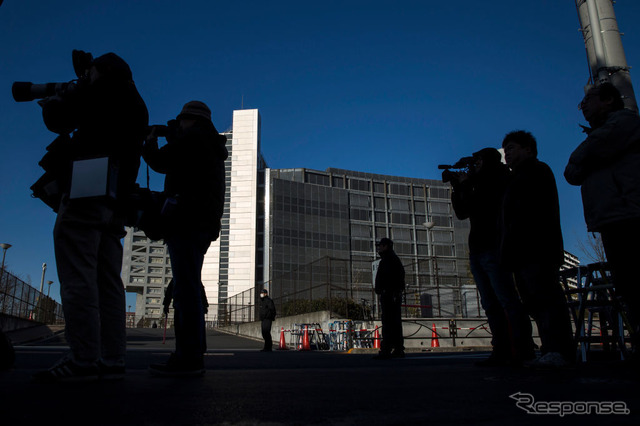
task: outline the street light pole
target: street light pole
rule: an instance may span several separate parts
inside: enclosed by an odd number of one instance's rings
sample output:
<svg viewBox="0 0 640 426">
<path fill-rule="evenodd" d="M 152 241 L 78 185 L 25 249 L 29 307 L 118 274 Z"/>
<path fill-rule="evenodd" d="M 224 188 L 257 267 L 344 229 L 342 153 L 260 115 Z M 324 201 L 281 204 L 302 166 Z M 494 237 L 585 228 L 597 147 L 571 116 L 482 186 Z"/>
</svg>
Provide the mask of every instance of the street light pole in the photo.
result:
<svg viewBox="0 0 640 426">
<path fill-rule="evenodd" d="M 5 265 L 5 261 L 6 251 L 13 245 L 6 243 L 0 243 L 0 246 L 3 250 L 2 264 L 2 268 L 0 272 L 0 289 L 2 289 L 2 284 L 4 276 Z M 7 288 L 3 291 L 8 292 L 8 288 Z"/>
<path fill-rule="evenodd" d="M 6 243 L 1 243 L 0 246 L 3 250 L 2 267 L 2 272 L 4 275 L 4 270 L 6 251 L 13 245 Z"/>
<path fill-rule="evenodd" d="M 47 267 L 46 263 L 43 263 L 42 268 L 42 272 L 40 288 L 40 292 L 42 295 L 43 291 L 43 290 L 45 275 Z"/>
<path fill-rule="evenodd" d="M 50 292 L 51 284 L 54 282 L 50 280 L 48 282 L 47 280 L 48 288 L 47 297 L 51 297 L 49 296 Z"/>
<path fill-rule="evenodd" d="M 430 247 L 429 247 L 431 255 L 434 282 L 436 289 L 436 294 L 438 306 L 438 315 L 441 316 L 441 304 L 439 282 L 439 275 L 437 259 L 435 252 L 434 240 L 432 232 L 436 222 L 430 221 L 423 224 L 427 228 L 428 238 L 428 242 L 430 243 Z"/>
</svg>

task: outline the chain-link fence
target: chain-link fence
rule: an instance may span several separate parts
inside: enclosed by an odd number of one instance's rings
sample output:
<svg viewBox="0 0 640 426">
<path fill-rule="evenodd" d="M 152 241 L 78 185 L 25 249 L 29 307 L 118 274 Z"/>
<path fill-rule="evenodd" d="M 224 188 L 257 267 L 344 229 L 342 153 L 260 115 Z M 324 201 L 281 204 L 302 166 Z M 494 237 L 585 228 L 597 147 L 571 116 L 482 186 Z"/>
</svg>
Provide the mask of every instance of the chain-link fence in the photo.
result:
<svg viewBox="0 0 640 426">
<path fill-rule="evenodd" d="M 0 313 L 4 315 L 30 320 L 46 324 L 59 324 L 64 322 L 62 306 L 54 300 L 7 271 L 0 271 Z"/>
</svg>

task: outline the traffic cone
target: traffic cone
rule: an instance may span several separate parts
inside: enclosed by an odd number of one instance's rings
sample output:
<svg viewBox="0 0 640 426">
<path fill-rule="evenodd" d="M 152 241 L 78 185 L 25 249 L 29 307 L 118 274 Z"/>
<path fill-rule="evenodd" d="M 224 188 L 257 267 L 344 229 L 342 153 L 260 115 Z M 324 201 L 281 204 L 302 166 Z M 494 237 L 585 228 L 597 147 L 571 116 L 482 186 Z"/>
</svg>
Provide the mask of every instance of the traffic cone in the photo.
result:
<svg viewBox="0 0 640 426">
<path fill-rule="evenodd" d="M 436 332 L 436 328 L 435 323 L 432 323 L 432 335 L 431 346 L 432 348 L 439 347 L 440 347 L 437 333 Z"/>
<path fill-rule="evenodd" d="M 375 328 L 373 340 L 373 348 L 375 349 L 379 349 L 381 348 L 379 331 L 378 330 L 378 326 L 375 327 Z"/>
<path fill-rule="evenodd" d="M 302 342 L 302 346 L 301 350 L 304 351 L 309 351 L 310 349 L 310 345 L 308 331 L 308 326 L 305 326 Z"/>
<path fill-rule="evenodd" d="M 279 344 L 279 350 L 288 350 L 288 347 L 287 347 L 285 338 L 284 329 L 282 326 L 281 329 Z"/>
</svg>

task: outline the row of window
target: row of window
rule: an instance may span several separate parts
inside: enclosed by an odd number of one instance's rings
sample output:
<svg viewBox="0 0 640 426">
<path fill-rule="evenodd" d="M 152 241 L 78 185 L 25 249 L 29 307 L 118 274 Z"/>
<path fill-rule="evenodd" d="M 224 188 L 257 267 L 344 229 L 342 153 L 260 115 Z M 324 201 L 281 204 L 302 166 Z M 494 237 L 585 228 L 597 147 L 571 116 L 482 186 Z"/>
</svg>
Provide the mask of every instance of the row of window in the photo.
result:
<svg viewBox="0 0 640 426">
<path fill-rule="evenodd" d="M 327 186 L 365 192 L 372 192 L 378 194 L 385 194 L 407 196 L 412 195 L 412 191 L 414 197 L 425 197 L 425 189 L 428 191 L 430 198 L 450 199 L 450 189 L 446 187 L 414 185 L 409 184 L 386 182 L 380 182 L 341 176 L 332 176 L 310 172 L 306 172 L 305 177 L 305 183 L 323 186 Z"/>
</svg>

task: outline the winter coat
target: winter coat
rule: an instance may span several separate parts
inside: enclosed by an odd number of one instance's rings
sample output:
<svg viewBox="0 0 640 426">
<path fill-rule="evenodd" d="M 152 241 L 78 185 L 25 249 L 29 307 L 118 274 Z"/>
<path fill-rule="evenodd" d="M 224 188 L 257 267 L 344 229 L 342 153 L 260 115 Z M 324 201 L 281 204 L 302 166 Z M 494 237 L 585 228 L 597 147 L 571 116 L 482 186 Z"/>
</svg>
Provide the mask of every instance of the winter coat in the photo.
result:
<svg viewBox="0 0 640 426">
<path fill-rule="evenodd" d="M 565 170 L 564 175 L 568 183 L 581 186 L 584 214 L 587 227 L 590 232 L 601 232 L 605 226 L 625 220 L 640 218 L 640 117 L 634 112 L 625 109 L 611 112 L 603 125 L 591 131 L 586 140 L 581 143 L 571 155 Z"/>
<path fill-rule="evenodd" d="M 194 127 L 183 131 L 178 130 L 175 136 L 167 136 L 167 144 L 160 148 L 155 144 L 148 143 L 144 145 L 143 157 L 149 166 L 157 172 L 165 174 L 164 192 L 167 197 L 175 198 L 176 204 L 172 212 L 164 212 L 169 216 L 167 233 L 179 231 L 182 227 L 195 227 L 212 232 L 213 240 L 217 239 L 221 226 L 220 222 L 223 214 L 226 187 L 224 162 L 228 156 L 226 146 L 226 137 L 218 134 L 213 125 L 198 124 Z"/>
<path fill-rule="evenodd" d="M 107 74 L 93 83 L 85 81 L 78 83 L 78 88 L 71 93 L 42 100 L 44 122 L 50 130 L 63 134 L 73 132 L 71 138 L 60 137 L 48 148 L 49 153 L 41 163 L 45 170 L 54 169 L 64 192 L 68 191 L 72 161 L 104 157 L 109 157 L 112 165 L 117 166 L 117 199 L 124 203 L 133 190 L 137 177 L 144 138 L 146 134 L 148 123 L 148 111 L 133 82 L 119 77 Z M 125 62 L 113 55 L 106 59 L 128 69 Z"/>
<path fill-rule="evenodd" d="M 497 250 L 499 246 L 499 230 L 503 196 L 509 180 L 509 171 L 505 165 L 501 164 L 498 167 L 481 171 L 471 176 L 465 181 L 458 185 L 454 185 L 452 195 L 452 205 L 458 219 L 462 220 L 470 218 L 469 250 L 471 254 Z"/>
<path fill-rule="evenodd" d="M 512 174 L 504 196 L 501 226 L 501 242 L 500 251 L 501 261 L 506 268 L 513 270 L 522 265 L 535 263 L 559 266 L 563 263 L 564 257 L 563 241 L 560 220 L 559 202 L 556 183 L 553 173 L 547 164 L 532 158 L 523 162 Z"/>
<path fill-rule="evenodd" d="M 401 261 L 394 251 L 389 249 L 381 254 L 381 258 L 376 275 L 375 282 L 375 293 L 381 295 L 389 293 L 396 293 L 404 291 L 405 287 L 405 271 Z"/>
<path fill-rule="evenodd" d="M 266 296 L 261 298 L 259 308 L 259 320 L 275 320 L 276 316 L 276 310 L 275 305 L 273 301 L 270 297 Z"/>
</svg>

